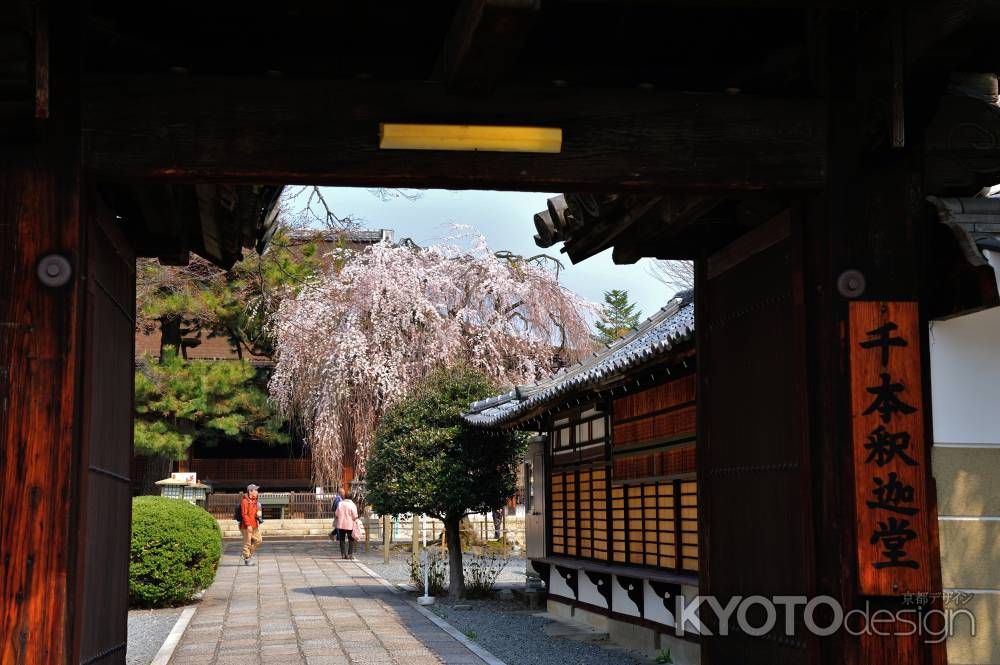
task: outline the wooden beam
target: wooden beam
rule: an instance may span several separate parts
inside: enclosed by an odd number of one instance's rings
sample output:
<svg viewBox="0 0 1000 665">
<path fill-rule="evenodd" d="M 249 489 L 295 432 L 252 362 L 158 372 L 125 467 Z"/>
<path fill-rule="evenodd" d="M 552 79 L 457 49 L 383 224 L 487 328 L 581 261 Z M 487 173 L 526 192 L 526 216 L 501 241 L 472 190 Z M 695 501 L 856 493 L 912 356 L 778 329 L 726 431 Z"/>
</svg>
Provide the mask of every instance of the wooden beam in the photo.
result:
<svg viewBox="0 0 1000 665">
<path fill-rule="evenodd" d="M 703 215 L 712 211 L 725 200 L 719 197 L 678 193 L 663 199 L 658 215 L 649 217 L 643 224 L 637 226 L 624 242 L 616 244 L 613 256 L 615 263 L 624 264 L 634 263 L 645 256 L 653 256 L 662 251 L 667 238 L 695 222 Z"/>
<path fill-rule="evenodd" d="M 757 98 L 752 96 L 663 93 L 641 90 L 606 90 L 551 87 L 498 90 L 487 102 L 454 95 L 441 84 L 175 77 L 169 78 L 125 78 L 89 84 L 84 90 L 83 157 L 88 175 L 105 181 L 229 182 L 407 187 L 482 188 L 546 191 L 644 191 L 675 187 L 715 190 L 776 188 L 787 189 L 818 188 L 824 183 L 826 118 L 818 100 Z M 551 126 L 563 128 L 563 150 L 553 154 L 378 150 L 378 131 L 380 122 L 491 124 Z"/>
<path fill-rule="evenodd" d="M 955 95 L 945 95 L 939 104 L 937 113 L 927 130 L 924 141 L 926 186 L 928 191 L 940 195 L 973 195 L 982 188 L 996 184 L 1000 177 L 1000 108 L 981 99 Z"/>
<path fill-rule="evenodd" d="M 640 220 L 652 212 L 661 202 L 662 196 L 641 196 L 627 202 L 609 216 L 595 221 L 579 231 L 567 240 L 562 251 L 567 253 L 573 263 L 578 263 L 603 251 L 614 244 L 624 232 L 631 229 Z"/>
<path fill-rule="evenodd" d="M 1000 54 L 995 47 L 995 36 L 1000 26 L 1000 0 L 950 0 L 946 2 L 927 3 L 907 9 L 905 13 L 905 27 L 906 61 L 911 74 L 926 76 L 929 71 L 949 72 L 959 66 L 966 68 L 960 71 L 994 71 L 1000 67 Z"/>
<path fill-rule="evenodd" d="M 491 90 L 517 56 L 536 17 L 541 0 L 463 0 L 459 6 L 438 58 L 432 78 L 466 91 L 485 92 Z"/>
</svg>

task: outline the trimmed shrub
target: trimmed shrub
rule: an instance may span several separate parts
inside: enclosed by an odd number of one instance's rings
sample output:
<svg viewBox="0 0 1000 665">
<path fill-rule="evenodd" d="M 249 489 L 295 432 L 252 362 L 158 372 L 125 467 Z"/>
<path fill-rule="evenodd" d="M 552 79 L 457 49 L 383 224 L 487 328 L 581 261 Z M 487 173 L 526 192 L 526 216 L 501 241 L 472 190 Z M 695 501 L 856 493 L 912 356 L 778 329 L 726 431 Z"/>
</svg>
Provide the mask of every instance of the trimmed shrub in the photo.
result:
<svg viewBox="0 0 1000 665">
<path fill-rule="evenodd" d="M 190 600 L 195 593 L 208 587 L 214 579 L 222 549 L 220 529 L 212 516 L 203 509 L 183 500 L 151 496 L 133 498 L 129 588 L 130 606 L 135 607 L 160 607 L 179 604 Z"/>
</svg>

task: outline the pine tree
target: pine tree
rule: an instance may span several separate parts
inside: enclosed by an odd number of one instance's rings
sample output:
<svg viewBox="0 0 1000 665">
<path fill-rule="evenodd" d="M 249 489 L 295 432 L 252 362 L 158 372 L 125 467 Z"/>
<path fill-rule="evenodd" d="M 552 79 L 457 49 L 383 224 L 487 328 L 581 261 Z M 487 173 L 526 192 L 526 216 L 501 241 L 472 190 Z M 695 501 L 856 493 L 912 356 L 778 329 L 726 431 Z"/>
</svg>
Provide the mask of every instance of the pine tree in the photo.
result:
<svg viewBox="0 0 1000 665">
<path fill-rule="evenodd" d="M 627 290 L 613 289 L 604 293 L 604 299 L 605 303 L 602 308 L 601 319 L 594 324 L 598 331 L 597 339 L 604 344 L 610 343 L 626 334 L 639 323 L 641 312 L 636 310 L 636 303 L 630 303 Z"/>
<path fill-rule="evenodd" d="M 285 420 L 272 411 L 256 369 L 247 361 L 187 362 L 171 347 L 165 347 L 158 362 L 147 355 L 140 359 L 135 376 L 135 413 L 134 434 L 136 454 L 167 461 L 183 458 L 190 446 L 197 440 L 210 445 L 247 440 L 256 440 L 274 444 L 288 443 L 289 439 L 285 426 Z"/>
<path fill-rule="evenodd" d="M 138 360 L 135 381 L 135 412 L 134 435 L 136 454 L 146 458 L 144 493 L 155 491 L 152 482 L 168 475 L 173 461 L 184 457 L 195 440 L 210 445 L 259 440 L 277 444 L 289 442 L 284 419 L 271 409 L 265 390 L 266 378 L 242 358 L 247 354 L 270 357 L 275 353 L 268 320 L 284 298 L 295 295 L 316 275 L 321 264 L 316 233 L 291 239 L 284 229 L 277 232 L 265 256 L 254 253 L 225 271 L 194 255 L 186 266 L 165 266 L 150 258 L 137 261 L 137 328 L 148 333 L 158 330 L 161 334 L 159 360 L 147 357 Z M 186 362 L 187 349 L 199 345 L 206 337 L 227 337 L 239 360 Z"/>
<path fill-rule="evenodd" d="M 164 266 L 154 259 L 140 259 L 137 263 L 137 327 L 148 333 L 158 329 L 161 334 L 161 347 L 171 346 L 186 358 L 186 349 L 198 345 L 206 337 L 227 337 L 240 359 L 246 354 L 272 357 L 274 349 L 269 320 L 284 298 L 296 295 L 320 270 L 322 263 L 318 242 L 320 234 L 300 236 L 293 240 L 282 228 L 273 238 L 269 249 L 263 257 L 253 252 L 226 272 L 194 255 L 186 266 Z"/>
</svg>

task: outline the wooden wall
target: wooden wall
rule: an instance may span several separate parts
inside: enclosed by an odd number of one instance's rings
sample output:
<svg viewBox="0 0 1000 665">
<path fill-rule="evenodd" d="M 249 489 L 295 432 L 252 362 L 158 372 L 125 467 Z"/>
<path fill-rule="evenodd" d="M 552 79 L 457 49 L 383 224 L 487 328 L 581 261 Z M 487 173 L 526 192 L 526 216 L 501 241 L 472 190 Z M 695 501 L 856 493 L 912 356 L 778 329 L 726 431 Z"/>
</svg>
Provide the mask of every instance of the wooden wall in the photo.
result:
<svg viewBox="0 0 1000 665">
<path fill-rule="evenodd" d="M 134 364 L 135 256 L 110 214 L 98 206 L 95 218 L 88 226 L 88 270 L 86 288 L 86 327 L 84 332 L 83 437 L 87 452 L 85 560 L 80 641 L 80 662 L 96 665 L 124 663 L 127 639 L 128 573 L 130 545 L 131 488 L 130 467 L 133 440 L 132 415 Z"/>
<path fill-rule="evenodd" d="M 692 574 L 698 571 L 697 497 L 695 476 L 696 400 L 697 375 L 692 373 L 614 400 L 612 406 L 612 458 L 614 486 L 612 494 L 614 562 L 652 566 Z"/>
<path fill-rule="evenodd" d="M 791 216 L 785 213 L 706 260 L 700 267 L 696 306 L 699 368 L 701 383 L 698 472 L 702 513 L 701 546 L 705 552 L 700 579 L 700 594 L 717 596 L 723 605 L 733 596 L 813 595 L 815 589 L 812 551 L 810 471 L 804 411 L 803 314 L 794 294 L 800 293 L 798 263 L 800 253 Z M 708 625 L 716 636 L 702 639 L 704 663 L 811 663 L 812 641 L 800 623 L 794 637 L 785 636 L 783 621 L 769 634 L 757 637 L 735 631 L 721 638 L 709 612 Z M 762 625 L 755 616 L 752 625 Z"/>
<path fill-rule="evenodd" d="M 609 413 L 594 420 L 592 410 L 558 421 L 552 434 L 553 464 L 550 474 L 549 519 L 550 551 L 553 555 L 691 574 L 698 572 L 697 485 L 695 478 L 695 374 L 689 374 L 611 401 Z"/>
<path fill-rule="evenodd" d="M 3 554 L 0 588 L 0 663 L 15 665 L 49 665 L 53 663 L 125 663 L 130 507 L 129 466 L 132 440 L 131 411 L 133 360 L 134 263 L 131 252 L 106 216 L 104 225 L 97 224 L 74 158 L 43 143 L 10 159 L 0 173 L 0 506 L 0 550 Z M 44 257 L 63 256 L 71 271 L 67 284 L 43 285 L 37 270 Z"/>
</svg>

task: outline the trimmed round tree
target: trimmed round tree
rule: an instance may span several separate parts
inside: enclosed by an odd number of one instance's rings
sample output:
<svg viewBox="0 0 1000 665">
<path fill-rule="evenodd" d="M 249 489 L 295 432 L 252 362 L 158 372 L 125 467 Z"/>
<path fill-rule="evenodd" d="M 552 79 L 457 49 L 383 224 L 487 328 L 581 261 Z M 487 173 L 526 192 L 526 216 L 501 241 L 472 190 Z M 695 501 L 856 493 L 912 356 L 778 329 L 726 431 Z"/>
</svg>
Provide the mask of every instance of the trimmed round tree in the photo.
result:
<svg viewBox="0 0 1000 665">
<path fill-rule="evenodd" d="M 161 497 L 144 496 L 133 499 L 129 586 L 130 606 L 135 607 L 163 607 L 187 602 L 199 590 L 207 588 L 213 582 L 221 554 L 221 532 L 216 522 L 208 512 L 183 500 Z"/>
<path fill-rule="evenodd" d="M 381 514 L 427 514 L 444 522 L 449 555 L 449 596 L 461 597 L 464 593 L 460 523 L 465 516 L 497 509 L 516 491 L 516 469 L 525 445 L 525 436 L 516 432 L 486 432 L 469 426 L 460 418 L 471 402 L 496 394 L 500 387 L 484 373 L 465 367 L 438 369 L 431 373 L 412 394 L 387 411 L 378 426 L 367 469 L 366 496 L 371 506 Z"/>
</svg>

